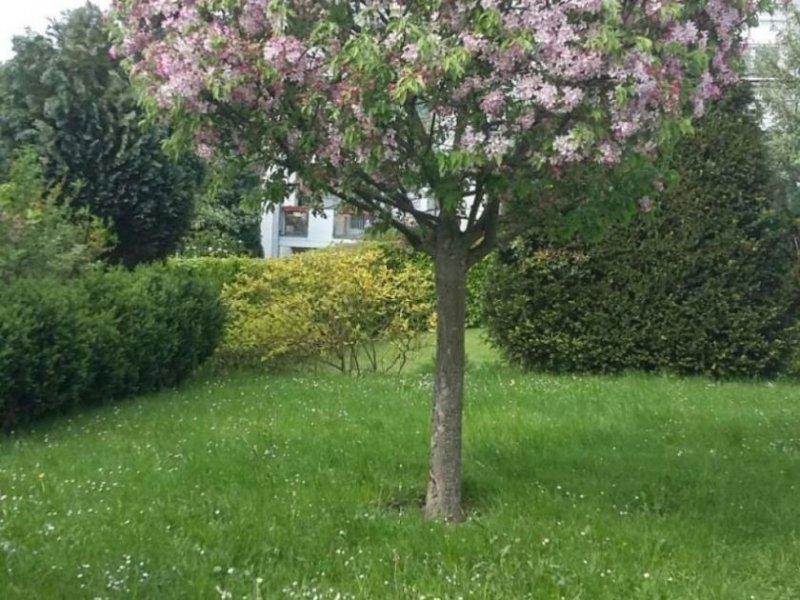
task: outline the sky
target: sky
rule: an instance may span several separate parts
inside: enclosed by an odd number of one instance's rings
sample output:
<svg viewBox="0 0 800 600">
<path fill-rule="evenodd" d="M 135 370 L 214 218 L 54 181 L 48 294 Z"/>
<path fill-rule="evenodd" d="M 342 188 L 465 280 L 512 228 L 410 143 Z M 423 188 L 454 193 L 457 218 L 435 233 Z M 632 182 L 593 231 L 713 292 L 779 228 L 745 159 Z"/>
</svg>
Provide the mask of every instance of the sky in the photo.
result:
<svg viewBox="0 0 800 600">
<path fill-rule="evenodd" d="M 24 34 L 26 27 L 36 32 L 45 32 L 50 20 L 57 19 L 62 12 L 83 6 L 87 0 L 0 0 L 0 61 L 4 61 L 12 57 L 11 41 L 14 36 Z M 92 0 L 92 3 L 105 10 L 110 6 L 111 0 Z"/>
</svg>

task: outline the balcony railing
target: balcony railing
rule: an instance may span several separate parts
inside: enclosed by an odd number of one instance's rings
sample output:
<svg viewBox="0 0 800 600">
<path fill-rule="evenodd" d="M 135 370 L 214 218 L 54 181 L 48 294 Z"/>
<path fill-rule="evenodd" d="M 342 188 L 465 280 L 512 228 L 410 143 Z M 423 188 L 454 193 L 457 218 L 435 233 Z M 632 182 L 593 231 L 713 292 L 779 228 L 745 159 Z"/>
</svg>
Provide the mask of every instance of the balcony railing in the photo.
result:
<svg viewBox="0 0 800 600">
<path fill-rule="evenodd" d="M 334 238 L 341 239 L 353 239 L 360 238 L 371 223 L 371 215 L 365 213 L 357 214 L 348 214 L 340 213 L 335 215 L 334 220 Z"/>
<path fill-rule="evenodd" d="M 287 237 L 308 237 L 309 214 L 308 209 L 304 207 L 297 207 L 285 206 L 281 208 L 280 235 Z"/>
</svg>

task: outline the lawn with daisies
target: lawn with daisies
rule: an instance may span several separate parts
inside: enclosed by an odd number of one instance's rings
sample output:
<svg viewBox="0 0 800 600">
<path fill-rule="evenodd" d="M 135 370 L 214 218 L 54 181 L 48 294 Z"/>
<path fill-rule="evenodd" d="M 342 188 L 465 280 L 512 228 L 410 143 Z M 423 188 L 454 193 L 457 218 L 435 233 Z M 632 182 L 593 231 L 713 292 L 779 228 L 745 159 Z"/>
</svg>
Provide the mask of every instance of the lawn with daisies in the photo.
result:
<svg viewBox="0 0 800 600">
<path fill-rule="evenodd" d="M 528 374 L 503 366 L 472 337 L 466 392 L 464 471 L 468 521 L 457 526 L 424 521 L 420 508 L 426 478 L 431 377 L 428 356 L 399 376 L 350 377 L 328 373 L 201 375 L 179 389 L 57 419 L 0 439 L 0 597 L 5 599 L 142 598 L 167 599 L 375 598 L 452 599 L 800 599 L 800 387 L 791 383 L 715 383 L 708 380 L 636 375 L 605 377 Z"/>
</svg>

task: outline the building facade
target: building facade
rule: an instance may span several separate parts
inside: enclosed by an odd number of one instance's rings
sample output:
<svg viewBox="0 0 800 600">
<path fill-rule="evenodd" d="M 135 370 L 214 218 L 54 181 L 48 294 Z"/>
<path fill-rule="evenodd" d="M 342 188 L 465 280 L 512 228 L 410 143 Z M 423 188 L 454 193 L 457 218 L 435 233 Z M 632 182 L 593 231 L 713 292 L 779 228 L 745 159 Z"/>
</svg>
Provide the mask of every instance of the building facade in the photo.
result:
<svg viewBox="0 0 800 600">
<path fill-rule="evenodd" d="M 315 248 L 322 248 L 337 244 L 352 243 L 362 238 L 365 232 L 373 222 L 373 215 L 362 211 L 356 211 L 342 205 L 335 199 L 328 200 L 321 211 L 314 212 L 291 197 L 280 205 L 264 213 L 261 224 L 261 239 L 265 257 L 281 257 Z M 420 199 L 413 202 L 419 210 L 431 211 L 435 210 L 432 200 Z"/>
</svg>

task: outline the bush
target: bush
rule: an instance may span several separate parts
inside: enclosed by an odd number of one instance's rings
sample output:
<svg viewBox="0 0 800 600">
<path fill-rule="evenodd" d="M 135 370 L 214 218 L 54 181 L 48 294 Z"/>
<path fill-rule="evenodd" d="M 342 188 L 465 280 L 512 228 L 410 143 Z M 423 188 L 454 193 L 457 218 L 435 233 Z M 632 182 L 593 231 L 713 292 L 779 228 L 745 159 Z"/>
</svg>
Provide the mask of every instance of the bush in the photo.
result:
<svg viewBox="0 0 800 600">
<path fill-rule="evenodd" d="M 197 276 L 220 290 L 224 284 L 233 282 L 238 275 L 244 273 L 257 277 L 269 268 L 270 260 L 240 256 L 220 256 L 186 257 L 181 256 L 169 260 L 168 264 L 173 269 Z M 419 272 L 419 277 L 430 281 L 429 294 L 425 301 L 435 307 L 436 298 L 433 286 L 433 264 L 430 257 L 421 253 L 416 253 L 401 242 L 363 242 L 358 247 L 367 247 L 379 253 L 383 262 L 392 270 L 399 271 L 409 269 Z M 474 328 L 483 326 L 483 285 L 491 261 L 488 257 L 470 269 L 467 284 L 467 327 Z"/>
<path fill-rule="evenodd" d="M 648 211 L 642 210 L 628 223 L 611 228 L 600 240 L 557 246 L 551 241 L 531 236 L 519 238 L 501 250 L 487 282 L 486 307 L 490 338 L 511 361 L 533 368 L 561 371 L 669 370 L 681 373 L 731 377 L 770 376 L 783 370 L 793 347 L 798 316 L 798 280 L 789 249 L 790 223 L 774 209 L 768 197 L 769 165 L 749 93 L 734 92 L 700 123 L 695 136 L 682 142 L 671 165 L 681 176 L 678 185 Z"/>
<path fill-rule="evenodd" d="M 58 409 L 71 407 L 78 403 L 86 389 L 89 378 L 90 341 L 83 333 L 89 319 L 84 290 L 45 279 L 37 281 L 26 279 L 5 287 L 0 294 L 0 419 L 6 427 Z"/>
<path fill-rule="evenodd" d="M 483 293 L 484 283 L 491 260 L 488 256 L 468 271 L 467 288 L 466 325 L 469 329 L 483 326 Z M 409 265 L 418 271 L 432 282 L 434 277 L 433 270 L 433 263 L 432 258 L 422 253 L 414 252 L 402 243 L 377 243 L 373 245 L 382 252 L 388 264 L 394 268 L 399 268 Z M 429 300 L 435 308 L 436 297 L 434 289 L 431 285 Z"/>
<path fill-rule="evenodd" d="M 483 300 L 488 270 L 491 263 L 491 255 L 486 257 L 472 267 L 469 271 L 467 277 L 466 327 L 471 328 L 483 327 L 485 323 L 483 305 Z"/>
<path fill-rule="evenodd" d="M 97 219 L 84 214 L 73 214 L 56 201 L 57 190 L 47 190 L 39 158 L 32 148 L 24 148 L 15 153 L 6 180 L 0 180 L 0 284 L 4 285 L 17 278 L 27 276 L 37 276 L 72 277 L 97 265 L 97 259 L 107 248 L 110 241 L 109 235 Z"/>
<path fill-rule="evenodd" d="M 27 423 L 45 414 L 67 410 L 78 404 L 99 403 L 129 395 L 152 391 L 179 383 L 213 351 L 222 327 L 222 310 L 213 290 L 195 278 L 171 272 L 163 267 L 148 267 L 131 272 L 119 271 L 93 273 L 67 282 L 47 278 L 18 280 L 0 290 L 0 422 L 6 429 Z"/>
<path fill-rule="evenodd" d="M 247 274 L 253 276 L 257 276 L 265 271 L 270 263 L 268 260 L 243 256 L 227 256 L 223 257 L 209 256 L 187 258 L 183 257 L 171 258 L 167 263 L 170 270 L 192 276 L 203 281 L 219 293 L 224 285 L 232 282 L 241 274 Z"/>
<path fill-rule="evenodd" d="M 261 273 L 241 272 L 231 284 L 223 286 L 222 298 L 229 319 L 217 355 L 218 363 L 225 365 L 260 365 L 272 368 L 283 368 L 312 361 L 327 363 L 342 371 L 353 372 L 401 369 L 408 351 L 417 343 L 419 334 L 430 329 L 434 310 L 432 302 L 432 278 L 412 262 L 392 263 L 381 248 L 367 245 L 320 250 L 262 262 Z"/>
</svg>

